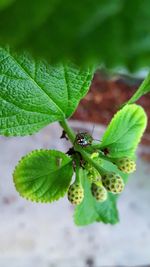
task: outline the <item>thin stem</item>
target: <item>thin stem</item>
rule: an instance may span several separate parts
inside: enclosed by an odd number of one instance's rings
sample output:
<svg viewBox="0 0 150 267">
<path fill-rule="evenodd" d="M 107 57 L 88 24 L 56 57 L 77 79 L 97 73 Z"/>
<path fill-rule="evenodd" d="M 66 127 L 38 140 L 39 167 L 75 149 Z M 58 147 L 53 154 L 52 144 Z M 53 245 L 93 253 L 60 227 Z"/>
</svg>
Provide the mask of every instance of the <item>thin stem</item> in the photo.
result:
<svg viewBox="0 0 150 267">
<path fill-rule="evenodd" d="M 102 149 L 104 147 L 99 143 L 95 143 L 91 145 L 91 149 Z"/>
<path fill-rule="evenodd" d="M 67 135 L 74 147 L 75 151 L 79 152 L 85 160 L 95 167 L 96 168 L 98 172 L 102 174 L 102 173 L 106 172 L 105 169 L 104 169 L 95 161 L 90 157 L 90 154 L 85 151 L 81 146 L 74 144 L 75 138 L 75 134 L 74 132 L 70 127 L 67 121 L 65 120 L 64 120 L 60 122 L 61 127 L 64 129 Z"/>
<path fill-rule="evenodd" d="M 80 178 L 80 167 L 81 169 L 79 159 L 77 156 L 76 161 L 76 169 L 75 173 L 76 171 L 76 176 L 75 181 L 80 184 L 81 183 Z"/>
<path fill-rule="evenodd" d="M 90 157 L 90 155 L 85 151 L 84 150 L 81 146 L 81 148 L 78 146 L 79 147 L 75 146 L 75 150 L 79 152 L 80 152 L 80 153 L 85 160 L 93 166 L 94 166 L 95 170 L 96 168 L 97 170 L 100 174 L 102 174 L 106 173 L 106 170 L 100 166 L 100 164 L 98 163 Z"/>
</svg>

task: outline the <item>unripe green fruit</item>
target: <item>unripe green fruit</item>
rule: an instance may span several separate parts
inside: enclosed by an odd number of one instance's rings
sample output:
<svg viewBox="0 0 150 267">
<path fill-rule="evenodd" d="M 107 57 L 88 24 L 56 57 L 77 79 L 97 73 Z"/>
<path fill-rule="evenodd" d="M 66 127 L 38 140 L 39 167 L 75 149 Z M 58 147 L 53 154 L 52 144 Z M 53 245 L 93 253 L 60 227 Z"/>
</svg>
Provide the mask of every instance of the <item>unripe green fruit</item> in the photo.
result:
<svg viewBox="0 0 150 267">
<path fill-rule="evenodd" d="M 71 203 L 75 205 L 79 205 L 82 201 L 84 197 L 84 191 L 82 187 L 79 183 L 74 183 L 71 185 L 70 186 L 68 190 L 68 199 Z"/>
<path fill-rule="evenodd" d="M 93 175 L 93 174 L 88 174 L 88 177 L 91 183 L 94 183 L 98 185 L 101 184 L 101 177 L 99 173 L 96 173 L 96 175 Z M 97 176 L 96 175 L 97 175 Z"/>
<path fill-rule="evenodd" d="M 121 158 L 123 159 L 119 159 L 117 162 L 117 165 L 119 169 L 123 172 L 128 174 L 134 172 L 136 169 L 136 162 L 135 164 L 134 160 L 127 158 Z"/>
<path fill-rule="evenodd" d="M 101 183 L 101 176 L 97 170 L 91 165 L 88 162 L 86 165 L 87 175 L 91 183 L 96 183 L 94 184 L 100 185 Z M 91 154 L 91 158 L 95 160 L 97 163 L 101 165 L 102 162 L 100 158 L 99 157 L 99 153 L 97 152 L 93 152 L 95 153 Z"/>
<path fill-rule="evenodd" d="M 103 187 L 105 186 L 100 185 L 102 186 L 97 186 L 96 184 L 92 183 L 91 190 L 93 196 L 96 200 L 100 202 L 104 202 L 107 198 L 107 192 L 105 188 Z"/>
<path fill-rule="evenodd" d="M 124 188 L 124 184 L 123 180 L 120 175 L 117 174 L 113 172 L 109 172 L 111 173 L 107 173 L 102 176 L 102 182 L 105 188 L 109 191 L 115 194 L 117 194 L 122 192 Z"/>
</svg>

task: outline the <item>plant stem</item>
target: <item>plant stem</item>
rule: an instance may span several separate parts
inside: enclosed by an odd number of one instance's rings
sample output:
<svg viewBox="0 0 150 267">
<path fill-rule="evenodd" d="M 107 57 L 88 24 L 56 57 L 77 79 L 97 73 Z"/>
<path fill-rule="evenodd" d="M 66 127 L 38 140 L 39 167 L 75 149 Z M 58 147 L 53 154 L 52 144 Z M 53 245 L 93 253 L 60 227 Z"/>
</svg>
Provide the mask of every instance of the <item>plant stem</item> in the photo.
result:
<svg viewBox="0 0 150 267">
<path fill-rule="evenodd" d="M 76 176 L 75 181 L 80 184 L 81 183 L 80 178 L 80 168 L 81 170 L 79 159 L 76 159 Z"/>
<path fill-rule="evenodd" d="M 90 164 L 101 174 L 106 173 L 105 169 L 100 166 L 100 164 L 99 164 L 94 160 L 91 158 L 89 154 L 85 151 L 84 150 L 83 148 L 78 146 L 79 147 L 75 146 L 75 150 L 79 152 L 80 152 L 80 153 L 85 160 Z"/>
<path fill-rule="evenodd" d="M 91 145 L 91 149 L 102 149 L 104 147 L 99 143 L 95 143 Z"/>
<path fill-rule="evenodd" d="M 105 169 L 104 169 L 95 161 L 90 157 L 90 154 L 85 151 L 81 146 L 74 144 L 75 138 L 75 134 L 74 132 L 70 127 L 67 121 L 65 120 L 64 120 L 60 122 L 61 127 L 64 129 L 69 139 L 73 145 L 75 150 L 76 151 L 80 153 L 85 160 L 97 169 L 98 172 L 102 174 L 102 173 L 106 172 Z"/>
</svg>

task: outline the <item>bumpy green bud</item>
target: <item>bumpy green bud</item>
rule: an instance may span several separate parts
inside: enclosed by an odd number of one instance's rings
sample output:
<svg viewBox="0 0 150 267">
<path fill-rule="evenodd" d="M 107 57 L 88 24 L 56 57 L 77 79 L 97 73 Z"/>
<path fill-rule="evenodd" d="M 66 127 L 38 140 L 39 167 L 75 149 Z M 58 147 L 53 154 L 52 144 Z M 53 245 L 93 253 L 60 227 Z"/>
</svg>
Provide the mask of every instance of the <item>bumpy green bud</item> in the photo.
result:
<svg viewBox="0 0 150 267">
<path fill-rule="evenodd" d="M 101 184 L 101 175 L 98 173 L 93 174 L 92 172 L 92 174 L 88 174 L 88 177 L 91 183 L 94 183 L 98 185 Z"/>
<path fill-rule="evenodd" d="M 96 183 L 94 184 L 100 185 L 101 183 L 101 176 L 97 170 L 91 165 L 88 163 L 87 162 L 85 169 L 86 167 L 87 173 L 87 175 L 91 183 Z M 95 161 L 101 165 L 102 162 L 100 158 L 99 157 L 99 153 L 97 152 L 95 152 L 91 154 L 91 158 L 95 160 Z"/>
<path fill-rule="evenodd" d="M 75 205 L 79 205 L 82 201 L 84 197 L 84 191 L 81 185 L 82 184 L 80 184 L 76 182 L 71 185 L 70 186 L 68 190 L 68 199 L 71 203 Z"/>
<path fill-rule="evenodd" d="M 115 194 L 118 194 L 122 192 L 124 188 L 124 184 L 123 180 L 121 176 L 113 172 L 111 172 L 104 174 L 102 177 L 102 182 L 105 188 L 109 191 Z"/>
<path fill-rule="evenodd" d="M 103 185 L 99 186 L 95 185 L 97 184 L 92 183 L 91 190 L 93 196 L 96 200 L 100 202 L 104 202 L 107 198 L 107 192 L 104 186 Z"/>
<path fill-rule="evenodd" d="M 134 172 L 136 169 L 136 164 L 134 160 L 127 158 L 121 158 L 123 159 L 119 159 L 116 163 L 116 164 L 121 171 L 128 174 Z"/>
</svg>

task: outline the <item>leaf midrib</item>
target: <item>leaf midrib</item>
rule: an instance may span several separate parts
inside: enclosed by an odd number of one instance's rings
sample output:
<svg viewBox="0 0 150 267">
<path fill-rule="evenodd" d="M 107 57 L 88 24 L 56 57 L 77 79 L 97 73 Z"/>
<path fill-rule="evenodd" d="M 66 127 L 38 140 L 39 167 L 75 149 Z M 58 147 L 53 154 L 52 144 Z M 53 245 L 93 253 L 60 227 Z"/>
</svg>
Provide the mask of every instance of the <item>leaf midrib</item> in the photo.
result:
<svg viewBox="0 0 150 267">
<path fill-rule="evenodd" d="M 69 162 L 63 165 L 59 168 L 53 171 L 50 171 L 50 170 L 45 174 L 39 175 L 41 176 L 36 177 L 33 179 L 29 179 L 19 182 L 17 180 L 17 184 L 20 183 L 21 184 L 30 182 L 29 183 L 35 182 L 34 181 L 39 179 L 40 178 L 44 176 L 47 176 L 51 174 L 54 175 L 57 171 L 61 171 L 59 170 L 63 168 L 67 166 L 65 165 L 68 165 L 71 161 L 72 160 L 68 161 Z"/>
<path fill-rule="evenodd" d="M 64 75 L 64 79 L 66 86 L 67 98 L 67 102 L 68 104 L 66 108 L 66 114 L 68 109 L 70 97 L 69 94 L 69 90 L 67 81 L 66 68 L 64 64 L 63 65 Z"/>
</svg>

